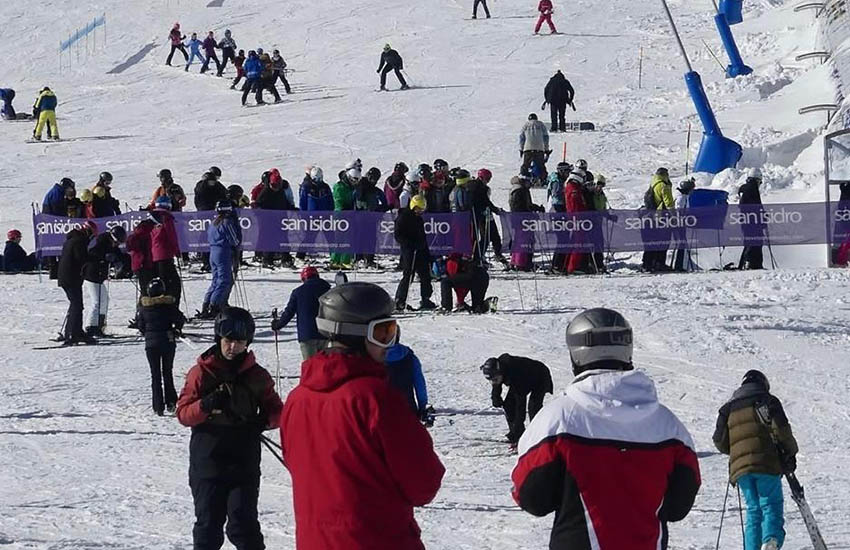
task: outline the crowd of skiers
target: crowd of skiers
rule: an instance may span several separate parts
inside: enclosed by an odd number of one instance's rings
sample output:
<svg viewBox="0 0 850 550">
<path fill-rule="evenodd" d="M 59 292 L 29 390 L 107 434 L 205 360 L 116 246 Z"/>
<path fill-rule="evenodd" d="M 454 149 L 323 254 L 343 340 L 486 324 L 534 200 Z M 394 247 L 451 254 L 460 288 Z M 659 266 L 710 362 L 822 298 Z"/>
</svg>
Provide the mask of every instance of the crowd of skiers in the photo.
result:
<svg viewBox="0 0 850 550">
<path fill-rule="evenodd" d="M 265 104 L 262 93 L 267 90 L 274 98 L 275 104 L 282 101 L 276 86 L 277 80 L 281 81 L 287 94 L 293 93 L 286 77 L 287 62 L 281 57 L 279 50 L 274 49 L 271 56 L 261 48 L 248 51 L 247 56 L 244 49 L 239 49 L 231 31 L 227 29 L 220 40 L 216 37 L 214 31 L 209 31 L 203 40 L 199 39 L 197 33 L 192 33 L 187 43 L 178 21 L 174 25 L 169 33 L 171 48 L 165 64 L 171 66 L 175 51 L 181 52 L 186 63 L 183 70 L 188 71 L 193 62 L 198 59 L 201 75 L 209 70 L 211 61 L 215 63 L 217 76 L 222 77 L 229 61 L 237 72 L 229 88 L 235 90 L 244 77 L 242 88 L 242 106 L 246 105 L 249 94 L 254 93 L 257 105 Z M 215 51 L 221 50 L 221 61 Z"/>
</svg>

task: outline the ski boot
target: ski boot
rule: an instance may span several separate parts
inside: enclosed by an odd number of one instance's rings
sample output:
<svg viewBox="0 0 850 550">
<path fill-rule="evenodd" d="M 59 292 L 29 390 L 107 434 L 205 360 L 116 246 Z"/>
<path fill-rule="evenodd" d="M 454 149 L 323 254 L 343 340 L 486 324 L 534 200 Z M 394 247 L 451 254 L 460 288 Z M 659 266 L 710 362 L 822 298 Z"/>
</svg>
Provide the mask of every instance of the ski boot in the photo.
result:
<svg viewBox="0 0 850 550">
<path fill-rule="evenodd" d="M 437 309 L 437 305 L 429 299 L 421 300 L 419 310 L 422 311 L 433 310 Z"/>
</svg>

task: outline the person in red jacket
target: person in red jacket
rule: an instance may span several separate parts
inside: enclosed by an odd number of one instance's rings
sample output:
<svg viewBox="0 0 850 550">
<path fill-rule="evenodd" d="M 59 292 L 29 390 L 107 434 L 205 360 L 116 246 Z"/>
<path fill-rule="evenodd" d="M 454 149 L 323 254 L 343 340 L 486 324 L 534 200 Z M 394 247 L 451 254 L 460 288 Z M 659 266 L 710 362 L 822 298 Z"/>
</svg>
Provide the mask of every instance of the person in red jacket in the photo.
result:
<svg viewBox="0 0 850 550">
<path fill-rule="evenodd" d="M 584 187 L 584 174 L 579 171 L 573 171 L 567 179 L 565 187 L 565 191 L 566 213 L 580 213 L 589 210 L 588 206 L 585 200 Z M 578 272 L 583 274 L 588 258 L 588 254 L 576 251 L 571 251 L 567 257 L 566 269 L 568 274 L 572 274 Z M 580 238 L 577 232 L 573 237 L 572 242 L 575 244 L 580 244 Z"/>
<path fill-rule="evenodd" d="M 635 370 L 632 363 L 633 333 L 628 321 L 616 311 L 598 308 L 583 311 L 571 321 L 566 330 L 566 339 L 575 377 L 563 396 L 551 401 L 540 410 L 519 440 L 519 457 L 512 474 L 513 498 L 523 510 L 540 517 L 556 512 L 549 543 L 550 550 L 581 550 L 602 549 L 657 550 L 667 548 L 667 523 L 683 520 L 691 509 L 701 483 L 699 464 L 691 435 L 673 412 L 659 403 L 654 383 L 644 372 Z"/>
<path fill-rule="evenodd" d="M 552 34 L 558 33 L 552 21 L 553 5 L 551 0 L 540 0 L 537 8 L 540 13 L 540 15 L 536 25 L 534 33 L 538 34 L 544 21 L 548 24 Z"/>
<path fill-rule="evenodd" d="M 174 297 L 178 304 L 181 296 L 182 284 L 174 259 L 180 255 L 179 245 L 174 218 L 170 211 L 172 203 L 172 198 L 163 196 L 156 199 L 155 208 L 150 214 L 150 218 L 155 224 L 151 231 L 151 255 L 157 276 L 166 284 L 166 293 Z"/>
<path fill-rule="evenodd" d="M 272 376 L 257 363 L 253 352 L 248 350 L 255 334 L 255 323 L 249 311 L 236 307 L 223 310 L 215 322 L 215 344 L 201 355 L 186 376 L 185 384 L 177 403 L 176 415 L 181 424 L 191 428 L 189 482 L 193 496 L 196 520 L 193 530 L 194 550 L 219 550 L 224 542 L 223 527 L 227 519 L 227 537 L 238 550 L 265 550 L 265 545 L 258 518 L 257 507 L 260 481 L 261 437 L 264 430 L 278 427 L 282 403 L 275 390 Z"/>
<path fill-rule="evenodd" d="M 318 353 L 302 364 L 300 383 L 287 397 L 280 424 L 284 460 L 292 478 L 297 550 L 425 550 L 412 508 L 429 503 L 438 492 L 445 469 L 434 452 L 430 435 L 408 405 L 403 394 L 388 383 L 384 361 L 387 349 L 398 341 L 398 322 L 390 316 L 395 309 L 393 299 L 381 288 L 371 283 L 354 282 L 338 286 L 321 296 L 317 325 L 319 332 L 329 339 L 331 347 Z"/>
<path fill-rule="evenodd" d="M 151 234 L 156 225 L 153 220 L 147 219 L 141 221 L 127 238 L 126 245 L 126 249 L 130 256 L 131 264 L 131 269 L 138 281 L 140 296 L 147 296 L 147 291 L 148 285 L 155 275 L 152 251 Z"/>
</svg>

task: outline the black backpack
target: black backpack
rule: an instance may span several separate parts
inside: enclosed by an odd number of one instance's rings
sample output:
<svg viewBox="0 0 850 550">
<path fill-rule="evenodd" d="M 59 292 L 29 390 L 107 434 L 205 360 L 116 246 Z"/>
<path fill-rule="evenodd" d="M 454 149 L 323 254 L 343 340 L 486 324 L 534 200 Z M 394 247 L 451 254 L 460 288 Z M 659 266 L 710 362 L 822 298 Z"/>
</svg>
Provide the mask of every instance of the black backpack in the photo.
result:
<svg viewBox="0 0 850 550">
<path fill-rule="evenodd" d="M 644 195 L 644 208 L 648 210 L 657 210 L 658 206 L 655 200 L 654 191 L 654 185 L 651 184 L 647 190 Z"/>
</svg>

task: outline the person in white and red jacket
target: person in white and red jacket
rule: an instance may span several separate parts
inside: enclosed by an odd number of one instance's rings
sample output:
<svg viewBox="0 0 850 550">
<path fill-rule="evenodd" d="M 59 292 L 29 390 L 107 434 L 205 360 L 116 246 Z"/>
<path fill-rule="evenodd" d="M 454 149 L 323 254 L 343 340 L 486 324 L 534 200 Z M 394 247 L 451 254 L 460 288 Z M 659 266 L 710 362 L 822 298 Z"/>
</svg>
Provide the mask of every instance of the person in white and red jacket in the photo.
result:
<svg viewBox="0 0 850 550">
<path fill-rule="evenodd" d="M 622 315 L 612 310 L 598 308 L 585 311 L 572 320 L 565 333 L 576 378 L 563 396 L 548 403 L 535 417 L 519 441 L 519 458 L 512 475 L 514 500 L 527 512 L 540 517 L 555 511 L 549 546 L 550 550 L 620 550 L 653 550 L 667 548 L 667 523 L 682 520 L 691 509 L 701 482 L 699 467 L 692 439 L 687 430 L 671 411 L 659 403 L 653 382 L 643 372 L 632 370 L 632 329 Z"/>
</svg>

